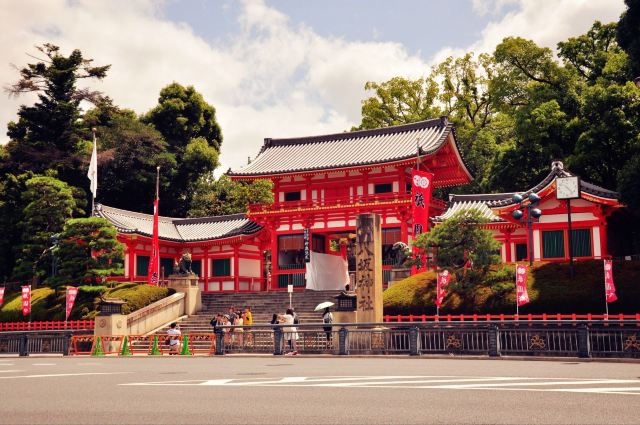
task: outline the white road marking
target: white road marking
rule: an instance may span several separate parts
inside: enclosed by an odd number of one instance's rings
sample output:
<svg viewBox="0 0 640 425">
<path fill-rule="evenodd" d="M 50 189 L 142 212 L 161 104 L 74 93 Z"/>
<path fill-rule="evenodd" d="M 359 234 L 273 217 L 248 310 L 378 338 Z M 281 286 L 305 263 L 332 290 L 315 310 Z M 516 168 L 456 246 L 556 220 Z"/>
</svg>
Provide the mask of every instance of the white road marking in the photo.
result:
<svg viewBox="0 0 640 425">
<path fill-rule="evenodd" d="M 407 384 L 430 383 L 461 382 L 474 382 L 497 381 L 506 381 L 531 379 L 535 378 L 525 378 L 493 377 L 489 377 L 485 378 L 445 379 L 430 379 L 424 380 L 422 379 L 406 381 L 376 381 L 354 382 L 333 383 L 321 384 L 315 384 L 311 386 L 339 387 L 374 386 L 385 386 L 393 384 Z M 417 386 L 414 388 L 443 388 L 454 387 L 454 386 L 443 385 L 441 386 Z M 528 385 L 530 384 L 522 382 L 524 383 L 511 383 L 511 385 Z M 471 387 L 475 385 L 484 385 L 482 384 L 470 384 L 467 386 Z M 493 384 L 499 386 L 508 384 Z"/>
<path fill-rule="evenodd" d="M 640 380 L 632 379 L 555 378 L 488 376 L 349 376 L 342 377 L 330 376 L 306 377 L 297 376 L 291 377 L 240 379 L 236 378 L 226 379 L 150 382 L 127 383 L 118 385 L 149 386 L 244 386 L 285 387 L 309 387 L 378 388 L 431 389 L 505 391 L 559 392 L 590 393 L 624 395 L 640 395 Z M 605 387 L 614 384 L 632 384 L 628 387 Z M 416 385 L 419 384 L 435 384 L 437 383 L 452 383 L 444 385 Z M 595 386 L 595 387 L 582 388 L 579 386 Z"/>
<path fill-rule="evenodd" d="M 576 380 L 572 381 L 563 381 L 541 382 L 531 382 L 491 383 L 451 385 L 431 386 L 421 386 L 418 388 L 436 388 L 459 389 L 466 388 L 479 389 L 482 387 L 494 387 L 517 386 L 533 386 L 556 385 L 578 385 L 603 384 L 637 383 L 638 380 Z"/>
<path fill-rule="evenodd" d="M 36 366 L 54 366 L 57 364 L 53 363 L 34 363 L 31 365 Z"/>
<path fill-rule="evenodd" d="M 0 370 L 0 373 L 10 373 L 21 372 L 24 370 Z"/>
<path fill-rule="evenodd" d="M 106 375 L 129 374 L 135 372 L 95 372 L 93 373 L 76 373 L 54 374 L 49 374 L 29 375 L 7 376 L 0 376 L 0 379 L 6 379 L 27 378 L 34 378 L 57 377 L 81 376 L 94 375 Z"/>
</svg>

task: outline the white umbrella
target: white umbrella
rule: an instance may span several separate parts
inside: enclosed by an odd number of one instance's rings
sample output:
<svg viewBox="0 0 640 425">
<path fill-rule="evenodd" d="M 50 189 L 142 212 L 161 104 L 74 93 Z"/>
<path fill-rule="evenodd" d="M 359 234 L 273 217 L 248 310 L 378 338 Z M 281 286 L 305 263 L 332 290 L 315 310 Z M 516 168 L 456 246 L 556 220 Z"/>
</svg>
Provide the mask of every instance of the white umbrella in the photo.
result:
<svg viewBox="0 0 640 425">
<path fill-rule="evenodd" d="M 319 304 L 315 307 L 314 311 L 318 311 L 323 310 L 334 305 L 334 303 L 329 301 L 327 301 Z"/>
</svg>

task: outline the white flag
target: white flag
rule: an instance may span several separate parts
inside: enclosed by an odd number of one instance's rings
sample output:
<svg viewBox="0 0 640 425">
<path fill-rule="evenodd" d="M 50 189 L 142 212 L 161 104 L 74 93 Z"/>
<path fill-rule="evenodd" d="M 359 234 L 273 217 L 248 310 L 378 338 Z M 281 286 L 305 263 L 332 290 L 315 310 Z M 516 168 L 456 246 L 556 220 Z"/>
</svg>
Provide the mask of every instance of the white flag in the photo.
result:
<svg viewBox="0 0 640 425">
<path fill-rule="evenodd" d="M 97 184 L 98 186 L 97 177 L 97 151 L 95 133 L 93 135 L 93 148 L 88 171 L 87 176 L 90 181 L 90 190 L 93 195 L 93 198 L 95 198 L 97 194 Z"/>
</svg>

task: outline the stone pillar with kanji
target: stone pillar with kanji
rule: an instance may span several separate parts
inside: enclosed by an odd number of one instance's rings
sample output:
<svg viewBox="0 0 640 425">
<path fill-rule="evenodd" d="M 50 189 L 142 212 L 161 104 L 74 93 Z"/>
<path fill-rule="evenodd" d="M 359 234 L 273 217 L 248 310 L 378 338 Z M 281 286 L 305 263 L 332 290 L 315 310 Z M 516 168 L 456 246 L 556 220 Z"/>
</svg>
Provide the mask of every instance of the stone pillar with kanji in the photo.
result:
<svg viewBox="0 0 640 425">
<path fill-rule="evenodd" d="M 356 258 L 356 283 L 357 305 L 357 323 L 383 322 L 382 263 L 382 248 L 381 217 L 377 214 L 359 214 L 356 221 L 356 244 L 355 248 Z"/>
</svg>

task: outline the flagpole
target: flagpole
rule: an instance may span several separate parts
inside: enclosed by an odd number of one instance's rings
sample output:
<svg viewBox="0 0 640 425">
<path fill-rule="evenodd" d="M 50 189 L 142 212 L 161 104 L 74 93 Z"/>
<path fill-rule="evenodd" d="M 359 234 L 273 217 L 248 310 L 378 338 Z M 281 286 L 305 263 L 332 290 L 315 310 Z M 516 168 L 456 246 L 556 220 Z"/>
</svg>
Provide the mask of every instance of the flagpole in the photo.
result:
<svg viewBox="0 0 640 425">
<path fill-rule="evenodd" d="M 156 257 L 157 255 L 156 264 L 156 274 L 158 277 L 158 281 L 157 285 L 160 286 L 160 281 L 159 283 L 160 275 L 160 260 L 159 243 L 156 242 L 157 246 L 156 245 L 157 250 Z M 157 166 L 156 185 L 156 203 L 158 211 L 158 217 L 159 215 L 159 180 L 160 166 Z M 158 235 L 159 233 L 159 228 L 158 230 Z M 158 236 L 155 237 L 159 237 L 159 234 Z"/>
<path fill-rule="evenodd" d="M 516 295 L 515 300 L 516 298 L 516 316 L 519 316 L 519 310 L 518 291 L 518 274 L 517 269 L 518 271 L 518 266 L 516 262 L 516 280 L 515 285 Z"/>
<path fill-rule="evenodd" d="M 609 311 L 608 313 L 608 308 L 607 291 L 607 280 L 605 276 L 604 286 L 605 288 L 605 307 L 606 317 L 608 320 Z"/>
<path fill-rule="evenodd" d="M 96 134 L 97 130 L 94 126 L 92 129 L 93 139 L 93 143 L 92 162 L 94 161 L 93 155 L 97 155 L 97 147 Z M 95 191 L 92 190 L 92 205 L 90 215 L 90 217 L 93 216 L 95 208 Z M 95 170 L 95 175 L 94 177 L 97 181 L 97 170 Z M 97 162 L 97 157 L 96 159 L 96 164 Z M 92 185 L 93 187 L 93 183 L 92 181 Z"/>
</svg>

